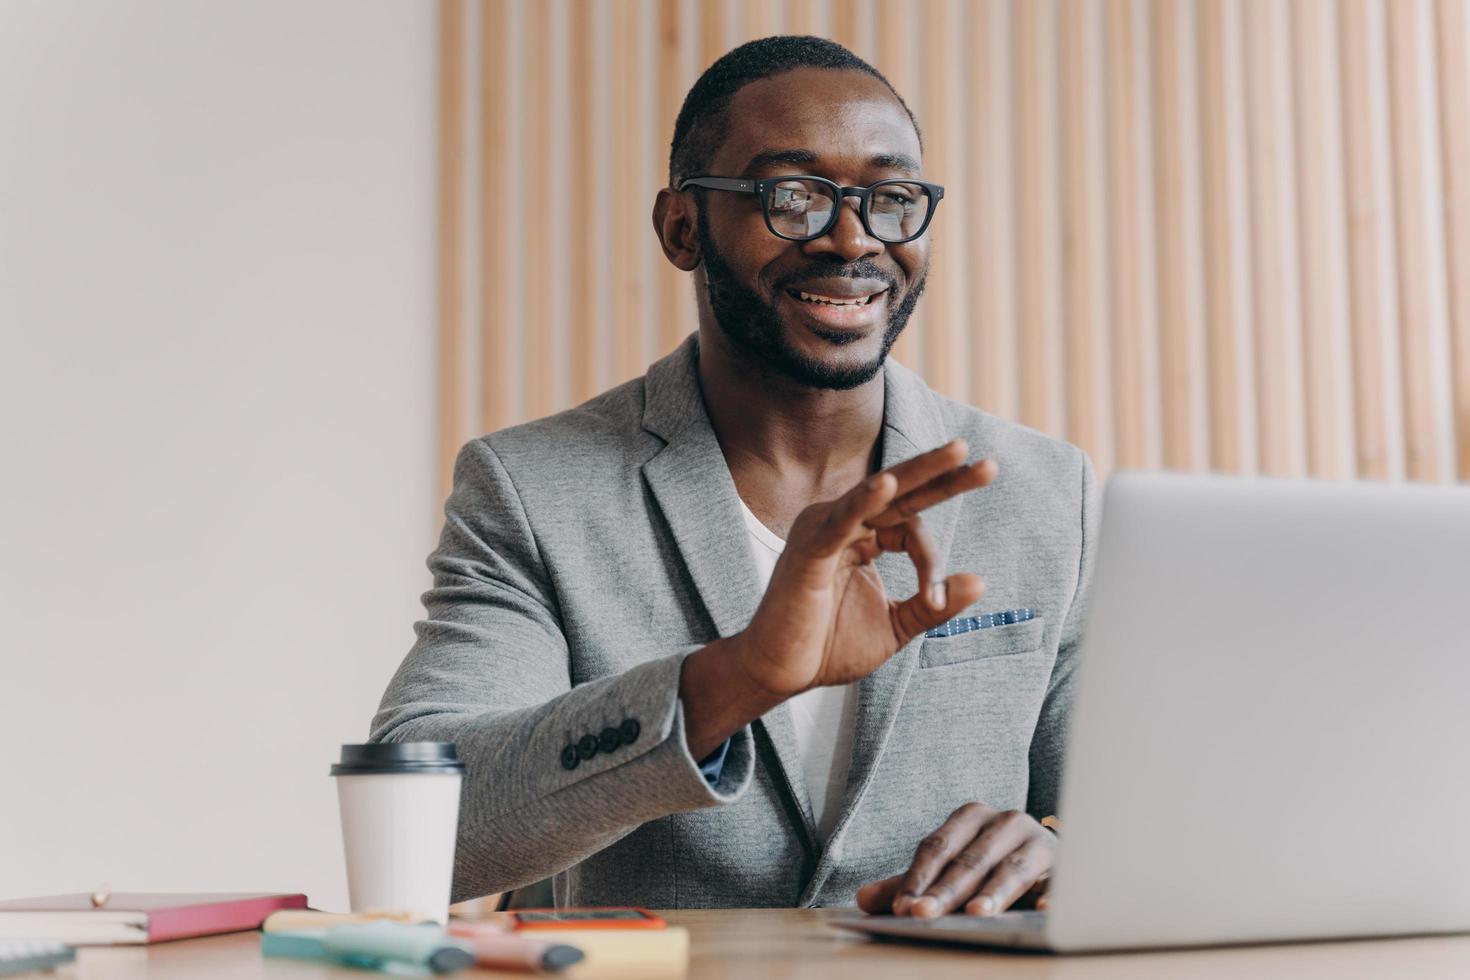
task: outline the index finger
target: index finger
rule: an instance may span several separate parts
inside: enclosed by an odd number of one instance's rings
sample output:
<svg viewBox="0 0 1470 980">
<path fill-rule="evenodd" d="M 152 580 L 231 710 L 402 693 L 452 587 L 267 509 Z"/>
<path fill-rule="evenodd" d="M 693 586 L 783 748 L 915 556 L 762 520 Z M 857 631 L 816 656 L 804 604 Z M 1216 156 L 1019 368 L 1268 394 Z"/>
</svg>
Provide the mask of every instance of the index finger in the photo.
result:
<svg viewBox="0 0 1470 980">
<path fill-rule="evenodd" d="M 997 475 L 997 467 L 993 460 L 985 459 L 956 467 L 936 477 L 905 495 L 892 500 L 885 509 L 867 521 L 868 526 L 878 528 L 900 523 L 929 508 L 966 492 L 989 485 Z"/>
<path fill-rule="evenodd" d="M 984 822 L 987 809 L 975 804 L 966 804 L 953 812 L 940 828 L 925 837 L 917 847 L 909 869 L 904 877 L 894 909 L 896 914 L 906 914 L 913 903 L 935 880 L 958 851 L 973 839 Z"/>
<path fill-rule="evenodd" d="M 892 474 L 898 482 L 893 497 L 898 498 L 962 464 L 968 454 L 968 446 L 963 439 L 956 438 L 941 446 L 896 464 L 883 471 Z"/>
</svg>

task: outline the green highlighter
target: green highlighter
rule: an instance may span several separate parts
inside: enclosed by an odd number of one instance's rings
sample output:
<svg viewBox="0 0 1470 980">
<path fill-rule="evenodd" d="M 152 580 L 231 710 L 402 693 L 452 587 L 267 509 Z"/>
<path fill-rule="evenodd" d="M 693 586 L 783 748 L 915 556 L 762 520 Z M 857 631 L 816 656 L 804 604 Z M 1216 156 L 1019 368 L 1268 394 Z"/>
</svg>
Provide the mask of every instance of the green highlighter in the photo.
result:
<svg viewBox="0 0 1470 980">
<path fill-rule="evenodd" d="M 472 965 L 475 957 L 470 945 L 448 937 L 444 929 L 434 924 L 412 925 L 385 921 L 368 924 L 338 926 L 328 929 L 269 932 L 262 935 L 261 949 L 264 956 L 320 960 L 337 964 L 404 975 L 443 974 L 454 972 Z"/>
</svg>

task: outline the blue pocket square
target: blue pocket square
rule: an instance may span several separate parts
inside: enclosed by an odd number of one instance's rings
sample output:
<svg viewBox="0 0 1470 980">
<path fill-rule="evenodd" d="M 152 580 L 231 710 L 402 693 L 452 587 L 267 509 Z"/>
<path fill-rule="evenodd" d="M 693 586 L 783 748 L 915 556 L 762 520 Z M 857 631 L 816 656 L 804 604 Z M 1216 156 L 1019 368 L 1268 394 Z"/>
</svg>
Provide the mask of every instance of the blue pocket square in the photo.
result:
<svg viewBox="0 0 1470 980">
<path fill-rule="evenodd" d="M 972 631 L 1013 624 L 1033 619 L 1035 615 L 1034 609 L 1029 608 L 1018 609 L 973 616 L 958 617 L 927 631 L 924 636 L 930 638 L 941 638 Z"/>
</svg>

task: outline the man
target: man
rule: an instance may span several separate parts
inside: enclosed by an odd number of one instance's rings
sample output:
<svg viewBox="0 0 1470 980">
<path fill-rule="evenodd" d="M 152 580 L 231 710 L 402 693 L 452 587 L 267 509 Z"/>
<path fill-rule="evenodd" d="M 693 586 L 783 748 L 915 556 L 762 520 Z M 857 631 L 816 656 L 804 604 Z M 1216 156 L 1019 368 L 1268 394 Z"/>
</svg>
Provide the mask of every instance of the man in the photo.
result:
<svg viewBox="0 0 1470 980">
<path fill-rule="evenodd" d="M 1062 742 L 1097 514 L 1092 468 L 1079 449 L 941 397 L 887 355 L 922 292 L 928 268 L 927 226 L 944 192 L 920 177 L 921 136 L 907 107 L 879 72 L 831 41 L 781 36 L 748 43 L 718 60 L 691 88 L 675 126 L 668 187 L 658 193 L 652 219 L 668 260 L 696 278 L 699 330 L 646 374 L 571 411 L 474 439 L 460 453 L 418 641 L 385 693 L 372 739 L 454 741 L 468 767 L 455 869 L 455 900 L 515 888 L 551 875 L 558 904 L 668 907 L 858 905 L 899 914 L 987 913 L 1042 896 L 1055 840 L 1037 821 L 1055 811 Z"/>
</svg>

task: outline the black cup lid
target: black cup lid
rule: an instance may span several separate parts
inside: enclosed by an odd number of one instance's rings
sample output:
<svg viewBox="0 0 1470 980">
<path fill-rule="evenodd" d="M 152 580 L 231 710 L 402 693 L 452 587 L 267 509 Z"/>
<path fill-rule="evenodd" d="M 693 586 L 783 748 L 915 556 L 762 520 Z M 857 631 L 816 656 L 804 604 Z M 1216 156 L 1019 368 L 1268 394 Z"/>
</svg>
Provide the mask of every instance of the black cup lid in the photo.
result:
<svg viewBox="0 0 1470 980">
<path fill-rule="evenodd" d="M 350 775 L 422 773 L 429 774 L 465 774 L 464 764 L 458 760 L 455 745 L 448 742 L 403 742 L 399 743 L 342 744 L 340 762 L 333 765 L 330 772 L 331 776 Z"/>
</svg>

